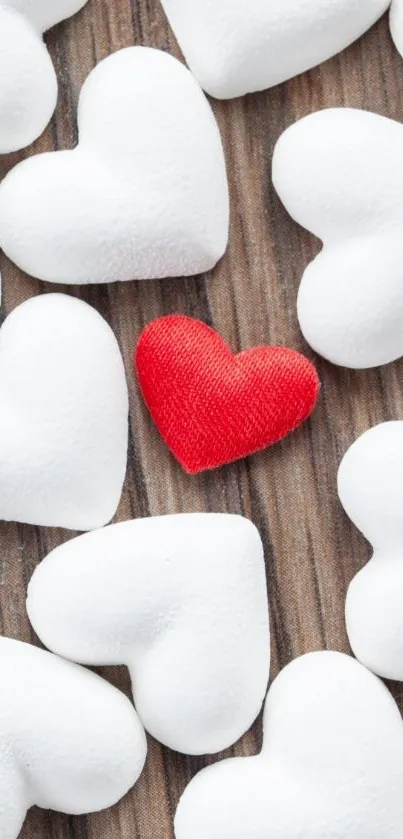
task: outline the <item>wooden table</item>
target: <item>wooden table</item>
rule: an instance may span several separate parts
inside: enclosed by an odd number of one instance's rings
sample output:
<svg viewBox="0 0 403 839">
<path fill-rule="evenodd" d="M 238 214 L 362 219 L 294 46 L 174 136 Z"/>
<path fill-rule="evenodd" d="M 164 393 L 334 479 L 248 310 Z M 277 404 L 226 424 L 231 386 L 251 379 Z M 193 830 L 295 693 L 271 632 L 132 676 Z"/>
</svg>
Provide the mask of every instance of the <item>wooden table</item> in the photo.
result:
<svg viewBox="0 0 403 839">
<path fill-rule="evenodd" d="M 162 443 L 140 399 L 130 360 L 137 338 L 145 324 L 158 315 L 183 311 L 211 323 L 236 351 L 261 343 L 288 345 L 313 355 L 302 339 L 296 317 L 296 294 L 302 271 L 319 247 L 312 237 L 291 221 L 275 194 L 270 177 L 272 149 L 281 132 L 298 118 L 325 106 L 359 106 L 403 121 L 403 63 L 393 46 L 385 18 L 361 40 L 332 61 L 273 90 L 234 101 L 212 103 L 224 139 L 230 182 L 232 211 L 230 244 L 225 258 L 211 274 L 194 279 L 128 283 L 84 288 L 50 286 L 27 277 L 2 257 L 4 288 L 3 317 L 22 301 L 37 294 L 57 290 L 78 296 L 95 306 L 106 318 L 118 336 L 125 360 L 131 396 L 130 446 L 127 478 L 117 520 L 182 511 L 203 510 L 240 513 L 252 518 L 259 528 L 265 545 L 271 611 L 273 676 L 294 657 L 315 649 L 348 650 L 344 621 L 344 600 L 348 582 L 370 556 L 370 548 L 342 512 L 336 491 L 336 472 L 342 455 L 357 435 L 380 420 L 403 419 L 403 361 L 369 372 L 347 372 L 315 358 L 323 384 L 320 402 L 312 420 L 278 446 L 240 463 L 196 478 L 186 476 Z M 150 45 L 180 55 L 158 0 L 90 0 L 86 8 L 73 19 L 55 28 L 47 38 L 61 84 L 57 113 L 46 133 L 30 150 L 0 159 L 0 178 L 16 162 L 32 153 L 72 147 L 77 140 L 76 107 L 80 86 L 94 65 L 114 50 L 134 44 Z M 137 787 L 112 811 L 76 819 L 32 809 L 21 836 L 26 839 L 170 839 L 177 800 L 192 774 L 210 762 L 208 758 L 190 759 L 166 750 L 150 739 L 147 767 Z M 1 523 L 0 585 L 1 633 L 14 638 L 35 642 L 25 611 L 25 588 L 35 566 L 49 550 L 72 536 L 70 532 Z M 228 754 L 251 755 L 259 749 L 261 730 L 260 722 Z M 127 671 L 112 668 L 101 671 L 120 687 L 129 692 Z"/>
</svg>

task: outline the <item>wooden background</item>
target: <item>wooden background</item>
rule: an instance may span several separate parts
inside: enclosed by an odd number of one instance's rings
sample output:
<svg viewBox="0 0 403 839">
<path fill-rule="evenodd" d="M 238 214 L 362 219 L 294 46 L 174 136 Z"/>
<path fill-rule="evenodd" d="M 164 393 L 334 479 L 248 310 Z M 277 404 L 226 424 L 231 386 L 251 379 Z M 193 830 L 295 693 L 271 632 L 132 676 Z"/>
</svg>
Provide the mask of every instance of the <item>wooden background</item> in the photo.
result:
<svg viewBox="0 0 403 839">
<path fill-rule="evenodd" d="M 131 356 L 139 333 L 148 321 L 161 314 L 183 312 L 211 323 L 236 351 L 264 342 L 296 347 L 312 357 L 301 336 L 296 317 L 296 294 L 302 271 L 319 247 L 312 237 L 292 222 L 278 201 L 270 180 L 272 149 L 281 132 L 298 118 L 327 105 L 363 107 L 403 121 L 403 62 L 393 47 L 385 18 L 352 47 L 328 63 L 271 91 L 213 105 L 222 133 L 228 165 L 232 206 L 230 244 L 226 256 L 212 273 L 202 277 L 105 286 L 55 288 L 83 298 L 101 312 L 117 334 L 125 359 L 131 397 L 131 435 L 127 478 L 117 520 L 173 512 L 203 510 L 241 513 L 253 519 L 264 539 L 270 599 L 273 660 L 272 677 L 296 655 L 322 648 L 348 650 L 343 614 L 346 589 L 351 578 L 369 557 L 370 549 L 342 512 L 336 493 L 336 473 L 341 457 L 358 434 L 381 420 L 403 418 L 403 361 L 369 372 L 347 372 L 315 358 L 323 384 L 319 405 L 311 421 L 278 446 L 235 465 L 197 477 L 186 477 L 162 443 L 142 404 L 131 368 Z M 0 177 L 21 158 L 34 152 L 71 147 L 76 143 L 76 107 L 80 87 L 92 67 L 112 51 L 134 44 L 150 45 L 181 55 L 158 0 L 90 0 L 83 11 L 48 34 L 47 39 L 61 85 L 57 113 L 46 133 L 30 150 L 0 159 Z M 21 836 L 25 839 L 171 839 L 173 815 L 179 795 L 192 775 L 210 760 L 185 758 L 163 748 L 149 738 L 149 755 L 145 772 L 135 789 L 112 811 L 75 819 L 32 809 Z M 25 588 L 35 566 L 49 550 L 72 536 L 69 532 L 0 523 L 0 631 L 6 636 L 35 642 L 25 611 Z M 3 317 L 26 298 L 56 289 L 25 276 L 2 257 L 4 288 Z M 253 754 L 260 748 L 261 731 L 259 722 L 229 754 Z M 124 668 L 102 671 L 126 692 L 130 689 Z"/>
</svg>

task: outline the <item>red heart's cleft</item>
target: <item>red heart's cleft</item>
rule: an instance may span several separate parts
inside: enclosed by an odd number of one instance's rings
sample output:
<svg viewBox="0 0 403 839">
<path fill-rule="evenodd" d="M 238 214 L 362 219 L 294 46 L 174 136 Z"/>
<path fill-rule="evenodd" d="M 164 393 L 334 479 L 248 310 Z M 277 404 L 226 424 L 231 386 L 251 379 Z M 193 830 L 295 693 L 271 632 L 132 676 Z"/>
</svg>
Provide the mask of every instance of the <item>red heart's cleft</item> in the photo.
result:
<svg viewBox="0 0 403 839">
<path fill-rule="evenodd" d="M 223 339 L 209 326 L 188 316 L 174 315 L 157 318 L 145 328 L 138 341 L 135 356 L 135 365 L 141 389 L 149 411 L 164 441 L 187 472 L 193 474 L 218 467 L 263 449 L 285 437 L 309 416 L 315 407 L 320 387 L 317 372 L 310 361 L 294 350 L 278 347 L 256 347 L 234 355 Z"/>
</svg>

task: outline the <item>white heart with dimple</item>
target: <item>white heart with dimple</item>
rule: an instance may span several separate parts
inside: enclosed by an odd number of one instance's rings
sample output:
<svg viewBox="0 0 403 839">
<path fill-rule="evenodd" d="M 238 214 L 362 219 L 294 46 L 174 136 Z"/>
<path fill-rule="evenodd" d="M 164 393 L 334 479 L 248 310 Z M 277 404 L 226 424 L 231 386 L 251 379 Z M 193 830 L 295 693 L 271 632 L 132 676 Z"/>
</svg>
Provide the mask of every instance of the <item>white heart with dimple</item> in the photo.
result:
<svg viewBox="0 0 403 839">
<path fill-rule="evenodd" d="M 320 652 L 306 655 L 296 660 L 283 670 L 269 691 L 264 714 L 264 740 L 261 754 L 256 757 L 229 759 L 203 770 L 191 781 L 179 803 L 175 821 L 175 839 L 315 839 L 398 839 L 403 833 L 403 727 L 399 710 L 384 684 L 355 660 L 337 652 Z"/>
<path fill-rule="evenodd" d="M 291 216 L 323 241 L 323 249 L 305 271 L 298 294 L 298 317 L 304 337 L 318 353 L 334 363 L 351 368 L 368 368 L 394 361 L 403 354 L 403 248 L 401 232 L 403 221 L 403 126 L 395 121 L 364 111 L 349 109 L 329 109 L 310 115 L 288 129 L 277 142 L 273 162 L 273 179 L 277 192 Z"/>
<path fill-rule="evenodd" d="M 30 144 L 43 132 L 55 109 L 57 97 L 57 79 L 50 57 L 42 38 L 43 33 L 53 25 L 71 16 L 84 6 L 87 0 L 0 0 L 0 153 L 12 152 Z"/>
<path fill-rule="evenodd" d="M 371 670 L 386 678 L 403 681 L 403 509 L 403 421 L 383 423 L 369 430 L 356 440 L 346 453 L 340 465 L 338 476 L 338 492 L 345 511 L 357 527 L 373 546 L 373 555 L 370 562 L 355 576 L 349 587 L 346 602 L 346 621 L 349 640 L 356 657 Z"/>
<path fill-rule="evenodd" d="M 142 47 L 132 47 L 116 53 L 101 62 L 88 78 L 81 93 L 78 118 L 80 142 L 74 150 L 44 154 L 22 162 L 7 175 L 0 187 L 0 244 L 9 257 L 26 272 L 44 280 L 62 283 L 94 283 L 198 274 L 212 268 L 227 249 L 229 206 L 225 161 L 219 131 L 209 104 L 194 78 L 182 64 L 164 52 Z"/>
<path fill-rule="evenodd" d="M 31 622 L 45 645 L 67 658 L 87 664 L 126 664 L 130 670 L 136 707 L 144 726 L 156 739 L 176 750 L 191 754 L 216 753 L 235 742 L 250 726 L 260 711 L 268 682 L 270 653 L 267 595 L 262 545 L 256 528 L 247 520 L 237 516 L 197 513 L 136 520 L 118 524 L 71 541 L 53 551 L 36 569 L 29 586 L 27 606 Z"/>
<path fill-rule="evenodd" d="M 12 312 L 0 330 L 0 519 L 81 530 L 89 530 L 106 524 L 114 515 L 120 498 L 126 467 L 128 428 L 128 394 L 123 363 L 117 342 L 108 324 L 92 307 L 77 299 L 59 294 L 47 294 L 30 299 Z"/>
<path fill-rule="evenodd" d="M 75 815 L 100 810 L 111 806 L 124 796 L 137 780 L 143 768 L 147 750 L 145 734 L 133 707 L 127 698 L 104 680 L 87 670 L 27 644 L 0 637 L 0 730 L 0 839 L 16 839 L 22 826 L 27 810 L 34 805 Z"/>
<path fill-rule="evenodd" d="M 214 97 L 226 99 L 274 86 L 313 67 L 338 53 L 363 34 L 388 8 L 391 0 L 218 0 L 162 0 L 162 4 L 191 69 L 203 88 Z"/>
</svg>

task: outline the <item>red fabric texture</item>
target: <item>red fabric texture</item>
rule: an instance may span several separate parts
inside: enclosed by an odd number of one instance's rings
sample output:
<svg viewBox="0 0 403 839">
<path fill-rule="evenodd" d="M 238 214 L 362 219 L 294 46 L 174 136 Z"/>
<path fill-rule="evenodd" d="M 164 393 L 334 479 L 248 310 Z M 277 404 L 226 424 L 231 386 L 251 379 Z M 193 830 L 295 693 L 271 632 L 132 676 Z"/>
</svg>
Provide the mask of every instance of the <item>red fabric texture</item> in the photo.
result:
<svg viewBox="0 0 403 839">
<path fill-rule="evenodd" d="M 149 324 L 140 335 L 135 354 L 135 366 L 146 405 L 164 441 L 186 471 L 194 474 L 232 462 L 265 448 L 285 437 L 309 416 L 314 409 L 320 386 L 317 373 L 311 362 L 299 353 L 287 348 L 262 346 L 246 350 L 236 355 L 214 330 L 202 322 L 186 316 L 174 315 L 158 318 Z"/>
</svg>

